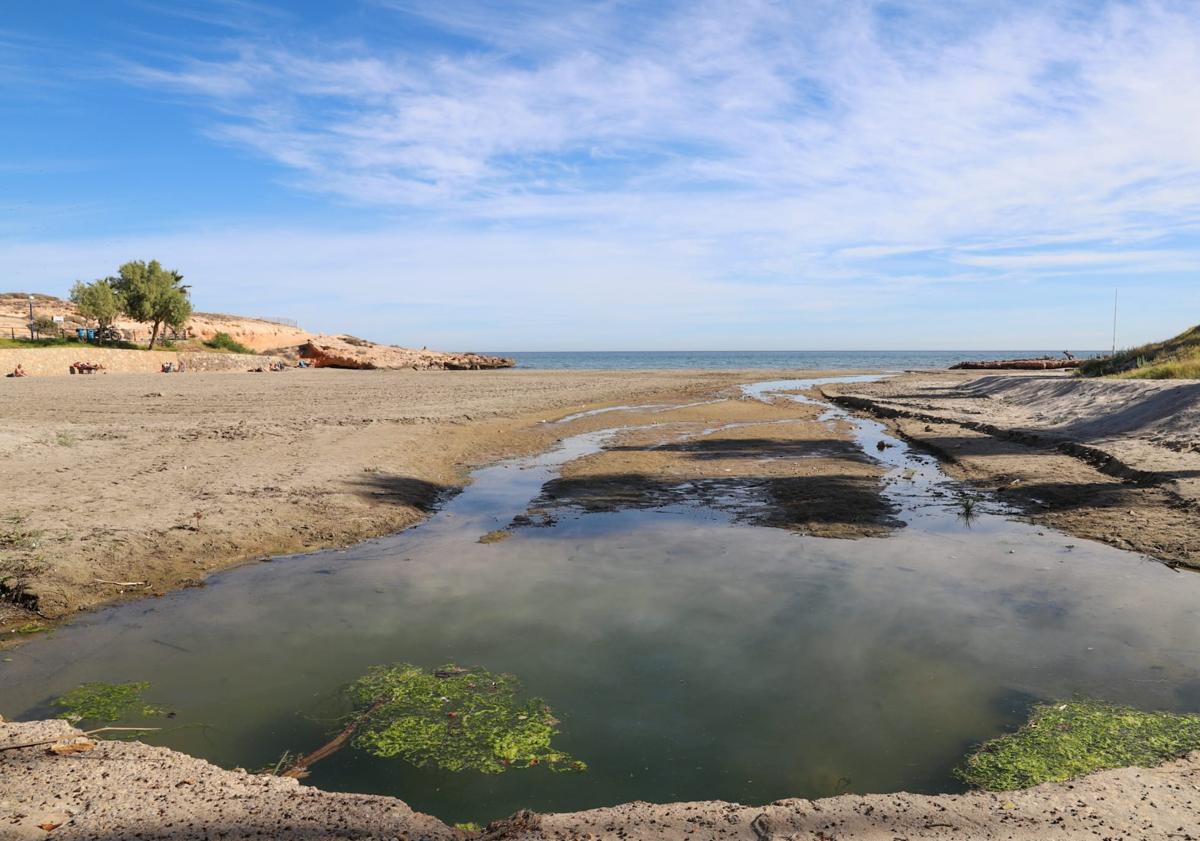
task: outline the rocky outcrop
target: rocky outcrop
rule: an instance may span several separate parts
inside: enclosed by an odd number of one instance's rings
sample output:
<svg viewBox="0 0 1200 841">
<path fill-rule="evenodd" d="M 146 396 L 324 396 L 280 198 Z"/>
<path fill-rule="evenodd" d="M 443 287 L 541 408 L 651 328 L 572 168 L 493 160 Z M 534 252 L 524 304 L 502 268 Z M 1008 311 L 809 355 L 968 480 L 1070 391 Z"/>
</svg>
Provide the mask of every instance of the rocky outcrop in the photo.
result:
<svg viewBox="0 0 1200 841">
<path fill-rule="evenodd" d="M 295 349 L 278 349 L 276 353 L 308 360 L 313 366 L 364 370 L 379 369 L 450 370 L 481 370 L 514 367 L 514 360 L 473 353 L 451 353 L 432 351 L 425 349 L 418 350 L 374 343 L 348 335 L 334 336 L 319 335 L 305 342 Z"/>
</svg>

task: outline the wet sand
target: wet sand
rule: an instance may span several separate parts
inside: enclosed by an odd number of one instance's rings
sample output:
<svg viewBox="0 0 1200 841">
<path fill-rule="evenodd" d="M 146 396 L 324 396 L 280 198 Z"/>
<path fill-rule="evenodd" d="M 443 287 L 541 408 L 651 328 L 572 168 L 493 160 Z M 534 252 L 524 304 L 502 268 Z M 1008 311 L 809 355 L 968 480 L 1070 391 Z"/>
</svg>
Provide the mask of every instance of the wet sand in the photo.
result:
<svg viewBox="0 0 1200 841">
<path fill-rule="evenodd" d="M 1200 384 L 1195 381 L 1129 381 L 1083 380 L 1059 373 L 979 376 L 979 372 L 934 372 L 908 375 L 877 383 L 828 386 L 822 392 L 851 410 L 885 419 L 898 434 L 941 457 L 948 475 L 970 482 L 1020 510 L 1037 523 L 1141 553 L 1180 567 L 1200 568 Z"/>
<path fill-rule="evenodd" d="M 487 826 L 482 834 L 459 831 L 430 816 L 415 812 L 396 798 L 324 792 L 285 778 L 222 770 L 209 763 L 163 748 L 111 740 L 83 753 L 62 756 L 48 755 L 44 746 L 0 754 L 0 840 L 143 838 L 182 841 L 220 837 L 229 841 L 260 838 L 301 839 L 399 838 L 404 839 L 617 839 L 854 839 L 858 841 L 1005 839 L 1009 841 L 1111 838 L 1200 839 L 1196 803 L 1200 796 L 1200 752 L 1153 769 L 1132 768 L 1098 773 L 1070 783 L 1048 784 L 1020 792 L 925 796 L 905 794 L 846 795 L 820 800 L 787 799 L 760 807 L 715 801 L 656 805 L 639 802 L 575 813 L 548 815 L 522 813 Z M 61 720 L 21 724 L 0 724 L 0 746 L 47 739 L 69 740 L 78 732 Z"/>
<path fill-rule="evenodd" d="M 472 466 L 549 447 L 564 430 L 542 422 L 602 405 L 702 399 L 752 375 L 741 372 L 440 372 L 310 370 L 268 374 L 136 375 L 5 380 L 0 405 L 0 485 L 6 489 L 0 531 L 0 631 L 26 628 L 113 600 L 154 595 L 202 582 L 207 573 L 257 557 L 344 545 L 400 530 L 422 519 L 440 498 L 460 487 Z"/>
<path fill-rule="evenodd" d="M 109 601 L 155 595 L 202 582 L 208 573 L 254 558 L 345 545 L 408 527 L 461 486 L 470 468 L 508 456 L 540 451 L 565 434 L 617 425 L 631 428 L 613 448 L 569 466 L 547 490 L 547 504 L 576 503 L 594 509 L 657 505 L 682 481 L 698 482 L 719 497 L 724 477 L 754 479 L 772 501 L 758 516 L 812 535 L 852 537 L 885 534 L 894 526 L 877 488 L 882 469 L 849 446 L 849 432 L 818 423 L 813 407 L 742 400 L 736 384 L 790 375 L 786 372 L 688 371 L 650 372 L 556 371 L 434 372 L 321 370 L 266 374 L 141 375 L 8 381 L 0 410 L 0 482 L 9 491 L 0 518 L 0 634 L 4 637 Z M 882 383 L 827 387 L 855 409 L 890 417 L 896 431 L 946 458 L 951 473 L 997 493 L 1041 523 L 1174 563 L 1196 565 L 1200 543 L 1200 424 L 1189 424 L 1200 398 L 1160 384 L 1088 383 L 1082 396 L 1063 393 L 1062 378 L 933 373 L 901 375 Z M 632 403 L 650 410 L 587 412 Z M 1124 428 L 1101 423 L 1106 412 L 1126 419 Z M 964 391 L 965 382 L 989 385 Z"/>
</svg>

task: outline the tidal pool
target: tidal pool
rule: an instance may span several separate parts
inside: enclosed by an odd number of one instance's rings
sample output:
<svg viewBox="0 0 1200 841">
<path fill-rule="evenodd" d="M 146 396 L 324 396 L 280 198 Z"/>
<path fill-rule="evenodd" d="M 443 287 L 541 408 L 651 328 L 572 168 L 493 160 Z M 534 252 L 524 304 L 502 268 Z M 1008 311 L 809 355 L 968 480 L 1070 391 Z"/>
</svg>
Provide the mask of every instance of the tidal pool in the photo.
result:
<svg viewBox="0 0 1200 841">
<path fill-rule="evenodd" d="M 415 767 L 347 748 L 315 765 L 307 782 L 326 789 L 389 794 L 449 821 L 487 821 L 523 808 L 559 812 L 622 802 L 722 799 L 749 803 L 852 792 L 957 790 L 951 770 L 974 744 L 1017 726 L 1034 700 L 1086 696 L 1148 708 L 1200 712 L 1200 575 L 1174 572 L 1148 559 L 1015 520 L 987 500 L 965 521 L 955 501 L 960 491 L 929 456 L 914 453 L 875 424 L 828 407 L 826 419 L 849 419 L 864 450 L 890 467 L 885 491 L 906 525 L 885 538 L 834 541 L 733 522 L 730 513 L 688 504 L 602 514 L 555 510 L 551 526 L 516 529 L 508 540 L 480 545 L 478 538 L 522 515 L 560 464 L 600 448 L 610 432 L 575 435 L 551 452 L 478 470 L 471 485 L 421 526 L 349 549 L 280 558 L 214 575 L 205 587 L 99 611 L 10 652 L 0 666 L 0 713 L 22 719 L 51 715 L 49 700 L 86 681 L 149 681 L 146 698 L 176 713 L 147 739 L 232 767 L 264 768 L 288 751 L 303 753 L 324 743 L 339 712 L 339 690 L 375 664 L 403 661 L 427 667 L 454 662 L 517 675 L 528 692 L 546 699 L 562 723 L 554 745 L 588 763 L 584 773 L 553 773 L 541 767 L 490 775 Z M 747 394 L 767 398 L 810 386 L 816 381 L 781 381 L 747 387 Z"/>
</svg>

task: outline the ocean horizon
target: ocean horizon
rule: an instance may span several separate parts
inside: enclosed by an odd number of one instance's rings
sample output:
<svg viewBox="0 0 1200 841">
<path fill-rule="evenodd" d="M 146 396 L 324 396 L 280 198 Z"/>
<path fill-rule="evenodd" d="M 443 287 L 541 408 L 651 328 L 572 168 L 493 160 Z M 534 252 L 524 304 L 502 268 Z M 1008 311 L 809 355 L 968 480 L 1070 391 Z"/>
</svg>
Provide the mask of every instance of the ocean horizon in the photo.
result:
<svg viewBox="0 0 1200 841">
<path fill-rule="evenodd" d="M 736 369 L 751 368 L 820 370 L 847 369 L 885 370 L 944 369 L 963 361 L 1051 356 L 1062 357 L 1063 350 L 1004 350 L 780 351 L 487 351 L 488 354 L 514 359 L 518 368 L 547 370 L 556 369 Z M 1083 358 L 1102 355 L 1105 351 L 1071 350 L 1075 356 Z"/>
</svg>

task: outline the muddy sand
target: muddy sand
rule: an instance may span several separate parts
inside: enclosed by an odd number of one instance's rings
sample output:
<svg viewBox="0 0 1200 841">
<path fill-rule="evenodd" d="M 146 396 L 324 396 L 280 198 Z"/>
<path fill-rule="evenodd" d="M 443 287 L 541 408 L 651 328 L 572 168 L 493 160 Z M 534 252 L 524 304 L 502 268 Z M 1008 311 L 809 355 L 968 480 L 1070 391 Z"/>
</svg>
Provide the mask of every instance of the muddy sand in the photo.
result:
<svg viewBox="0 0 1200 841">
<path fill-rule="evenodd" d="M 1048 784 L 1020 792 L 927 796 L 905 794 L 847 795 L 818 800 L 786 799 L 761 807 L 714 801 L 657 805 L 640 802 L 567 814 L 541 815 L 525 812 L 487 826 L 480 837 L 494 841 L 502 839 L 764 839 L 892 841 L 896 839 L 1007 839 L 1011 840 L 1122 838 L 1200 840 L 1200 752 L 1153 769 L 1132 768 L 1103 772 L 1069 783 Z M 99 741 L 92 750 L 57 756 L 42 745 L 0 753 L 0 840 L 37 841 L 44 839 L 256 839 L 463 839 L 480 834 L 461 832 L 390 797 L 323 792 L 284 778 L 223 769 L 181 753 L 136 742 Z M 67 744 L 80 733 L 62 720 L 0 725 L 0 747 L 49 740 Z"/>
<path fill-rule="evenodd" d="M 202 582 L 207 573 L 253 558 L 344 545 L 402 529 L 420 520 L 440 498 L 460 487 L 471 467 L 507 456 L 545 449 L 565 431 L 545 422 L 604 404 L 682 402 L 704 398 L 752 375 L 735 372 L 439 372 L 310 370 L 268 374 L 139 375 L 5 380 L 0 407 L 0 481 L 6 499 L 0 522 L 0 629 L 35 628 L 37 619 L 55 619 L 115 599 L 153 595 Z"/>
</svg>

